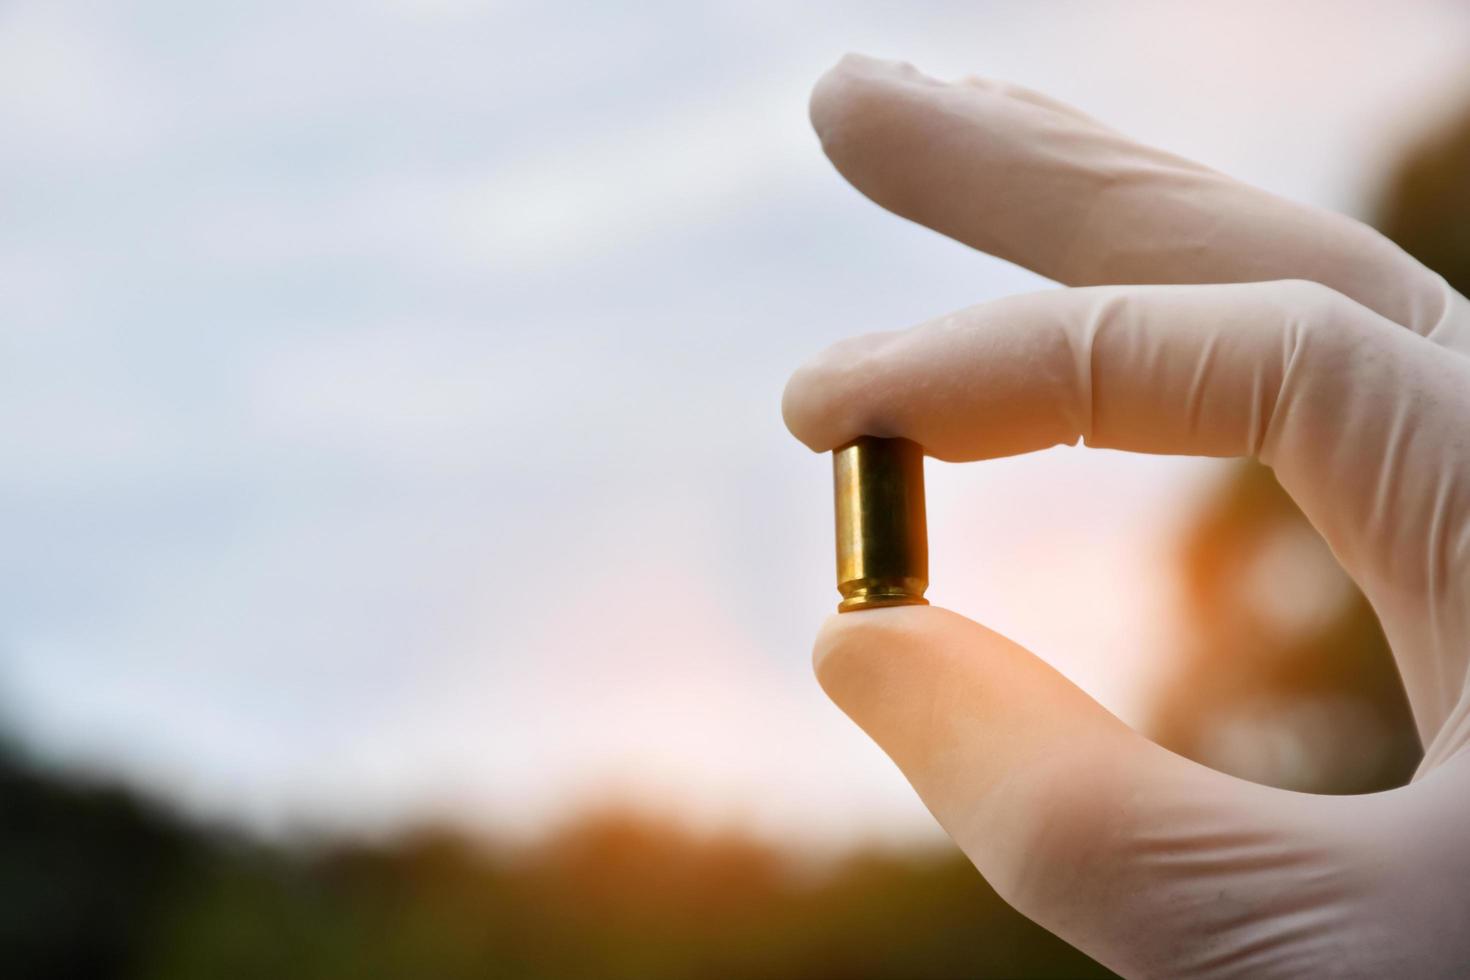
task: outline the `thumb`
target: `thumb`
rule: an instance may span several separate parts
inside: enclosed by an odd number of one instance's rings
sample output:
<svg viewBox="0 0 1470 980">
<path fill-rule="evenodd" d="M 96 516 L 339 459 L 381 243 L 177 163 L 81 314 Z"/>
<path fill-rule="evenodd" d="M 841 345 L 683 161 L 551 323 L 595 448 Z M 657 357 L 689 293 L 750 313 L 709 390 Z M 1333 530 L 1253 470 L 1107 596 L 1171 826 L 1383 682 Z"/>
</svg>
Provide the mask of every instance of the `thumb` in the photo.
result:
<svg viewBox="0 0 1470 980">
<path fill-rule="evenodd" d="M 933 606 L 894 606 L 831 616 L 819 632 L 814 651 L 815 673 L 828 696 L 881 747 L 900 768 L 941 825 L 963 847 L 972 840 L 977 846 L 971 857 L 997 890 L 1014 892 L 1024 878 L 1026 858 L 1043 845 L 1049 852 L 1069 847 L 1081 828 L 1062 825 L 1057 818 L 1069 814 L 1059 796 L 1090 796 L 1089 786 L 1106 783 L 1121 759 L 1153 746 L 1050 666 L 1010 640 L 953 612 Z"/>
<path fill-rule="evenodd" d="M 1343 936 L 1380 932 L 1390 917 L 1371 897 L 1396 892 L 1363 865 L 1381 846 L 1383 828 L 1404 819 L 1397 794 L 1382 794 L 1376 802 L 1284 792 L 1233 779 L 1170 753 L 1134 732 L 1045 663 L 1012 642 L 954 613 L 931 606 L 878 608 L 831 617 L 819 633 L 814 654 L 817 676 L 830 697 L 889 754 L 936 818 L 1001 896 L 1024 914 L 1113 969 L 1128 975 L 1312 975 L 1340 967 Z"/>
</svg>

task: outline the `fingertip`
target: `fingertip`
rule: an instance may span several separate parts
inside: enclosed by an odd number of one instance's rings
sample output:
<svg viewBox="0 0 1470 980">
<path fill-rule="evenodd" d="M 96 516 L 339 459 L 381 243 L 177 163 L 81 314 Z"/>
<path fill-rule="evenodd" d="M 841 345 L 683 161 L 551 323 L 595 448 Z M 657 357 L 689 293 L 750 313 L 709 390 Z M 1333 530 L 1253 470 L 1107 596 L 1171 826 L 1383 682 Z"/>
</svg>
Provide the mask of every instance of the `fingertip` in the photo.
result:
<svg viewBox="0 0 1470 980">
<path fill-rule="evenodd" d="M 842 703 L 840 693 L 871 678 L 907 650 L 933 646 L 939 632 L 949 625 L 949 620 L 962 618 L 946 610 L 935 606 L 911 605 L 883 607 L 830 615 L 819 628 L 813 649 L 813 668 L 819 682 L 832 698 Z"/>
<path fill-rule="evenodd" d="M 821 452 L 830 447 L 824 447 L 814 437 L 816 433 L 812 421 L 817 414 L 814 404 L 814 393 L 818 387 L 809 376 L 812 372 L 806 364 L 794 371 L 788 380 L 782 393 L 781 410 L 783 421 L 790 433 L 799 441 L 815 452 Z"/>
<path fill-rule="evenodd" d="M 809 115 L 814 129 L 825 146 L 829 146 L 839 136 L 873 120 L 876 114 L 881 113 L 883 100 L 897 83 L 928 81 L 913 65 L 854 53 L 847 53 L 822 75 L 814 86 L 809 102 Z"/>
<path fill-rule="evenodd" d="M 896 363 L 895 352 L 907 331 L 880 331 L 847 338 L 830 346 L 799 367 L 788 380 L 782 395 L 782 417 L 791 434 L 816 452 L 826 452 L 860 435 L 889 436 L 907 435 L 895 416 L 893 400 L 885 397 L 892 384 L 888 377 Z"/>
<path fill-rule="evenodd" d="M 845 359 L 841 352 L 853 345 L 850 338 L 826 349 L 802 364 L 789 378 L 782 395 L 782 412 L 783 420 L 791 434 L 815 452 L 825 452 L 862 433 L 854 431 L 847 435 L 841 435 L 850 427 L 846 414 L 848 400 L 842 395 L 847 390 Z"/>
</svg>

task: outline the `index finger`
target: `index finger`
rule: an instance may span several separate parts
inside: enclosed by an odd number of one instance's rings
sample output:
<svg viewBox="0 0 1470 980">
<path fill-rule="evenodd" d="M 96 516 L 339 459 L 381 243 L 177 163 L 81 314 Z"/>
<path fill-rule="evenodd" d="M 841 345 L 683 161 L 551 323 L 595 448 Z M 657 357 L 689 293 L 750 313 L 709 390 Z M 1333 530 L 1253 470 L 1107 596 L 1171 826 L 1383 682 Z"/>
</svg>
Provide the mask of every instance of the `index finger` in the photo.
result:
<svg viewBox="0 0 1470 980">
<path fill-rule="evenodd" d="M 879 205 L 990 254 L 1006 259 L 1067 285 L 1220 283 L 1302 279 L 1324 284 L 1412 330 L 1453 347 L 1447 317 L 1457 297 L 1444 281 L 1372 228 L 1335 213 L 1293 203 L 1161 150 L 1134 142 L 1079 112 L 1038 93 L 976 78 L 952 85 L 929 78 L 909 66 L 850 54 L 822 77 L 811 96 L 811 117 L 826 153 L 843 176 Z"/>
</svg>

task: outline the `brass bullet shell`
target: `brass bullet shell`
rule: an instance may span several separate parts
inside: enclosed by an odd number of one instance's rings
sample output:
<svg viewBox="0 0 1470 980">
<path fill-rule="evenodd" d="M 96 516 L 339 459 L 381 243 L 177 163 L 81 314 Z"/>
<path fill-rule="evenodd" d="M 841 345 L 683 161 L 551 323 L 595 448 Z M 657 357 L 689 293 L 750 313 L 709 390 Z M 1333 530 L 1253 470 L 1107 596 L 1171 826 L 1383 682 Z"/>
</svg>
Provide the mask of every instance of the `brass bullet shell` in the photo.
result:
<svg viewBox="0 0 1470 980">
<path fill-rule="evenodd" d="M 928 566 L 922 450 L 916 443 L 905 439 L 863 436 L 833 451 L 838 592 L 844 597 L 838 606 L 839 613 L 890 605 L 929 604 L 923 596 L 928 584 Z"/>
</svg>

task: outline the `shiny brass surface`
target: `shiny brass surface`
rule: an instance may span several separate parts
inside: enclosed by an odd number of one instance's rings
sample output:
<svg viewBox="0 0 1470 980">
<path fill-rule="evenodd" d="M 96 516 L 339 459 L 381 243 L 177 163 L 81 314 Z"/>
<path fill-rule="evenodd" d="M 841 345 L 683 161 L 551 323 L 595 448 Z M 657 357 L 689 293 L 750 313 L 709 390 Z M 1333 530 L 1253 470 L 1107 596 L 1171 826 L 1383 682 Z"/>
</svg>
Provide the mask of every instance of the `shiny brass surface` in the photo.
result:
<svg viewBox="0 0 1470 980">
<path fill-rule="evenodd" d="M 928 584 L 928 564 L 922 450 L 914 441 L 864 436 L 837 449 L 833 454 L 838 589 L 843 598 L 838 607 L 839 613 L 884 606 L 928 603 L 923 596 Z"/>
</svg>

